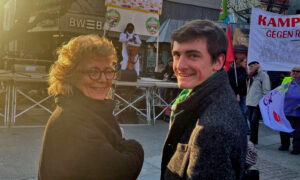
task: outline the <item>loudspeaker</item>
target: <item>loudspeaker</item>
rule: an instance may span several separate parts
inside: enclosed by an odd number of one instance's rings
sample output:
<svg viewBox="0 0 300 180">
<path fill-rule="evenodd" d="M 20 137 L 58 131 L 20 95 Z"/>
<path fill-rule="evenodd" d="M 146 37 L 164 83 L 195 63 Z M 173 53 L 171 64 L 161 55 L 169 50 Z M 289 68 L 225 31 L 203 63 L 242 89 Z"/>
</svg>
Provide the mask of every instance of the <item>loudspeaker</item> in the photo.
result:
<svg viewBox="0 0 300 180">
<path fill-rule="evenodd" d="M 137 80 L 137 74 L 135 70 L 131 70 L 127 69 L 125 70 L 121 70 L 119 71 L 117 80 L 121 81 L 125 81 L 136 82 Z"/>
</svg>

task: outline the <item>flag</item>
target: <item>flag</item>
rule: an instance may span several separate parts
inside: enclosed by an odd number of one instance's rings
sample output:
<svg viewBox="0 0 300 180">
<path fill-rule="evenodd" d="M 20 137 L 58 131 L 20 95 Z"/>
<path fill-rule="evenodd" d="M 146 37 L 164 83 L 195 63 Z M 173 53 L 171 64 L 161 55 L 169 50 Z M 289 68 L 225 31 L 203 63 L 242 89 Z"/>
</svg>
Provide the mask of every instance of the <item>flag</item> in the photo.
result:
<svg viewBox="0 0 300 180">
<path fill-rule="evenodd" d="M 270 128 L 277 131 L 280 131 L 289 133 L 294 131 L 294 130 L 289 122 L 286 118 L 284 112 L 284 102 L 285 94 L 288 90 L 289 82 L 278 87 L 271 91 L 261 99 L 259 105 L 264 124 Z"/>
<path fill-rule="evenodd" d="M 219 16 L 219 21 L 222 21 L 226 23 L 227 25 L 229 21 L 229 20 L 227 4 L 228 4 L 229 0 L 222 0 L 221 7 L 219 8 L 221 8 Z"/>
<path fill-rule="evenodd" d="M 234 60 L 234 52 L 232 42 L 231 33 L 230 24 L 228 24 L 227 33 L 228 42 L 228 46 L 226 55 L 225 70 L 228 71 L 230 67 L 230 62 L 233 62 Z"/>
</svg>

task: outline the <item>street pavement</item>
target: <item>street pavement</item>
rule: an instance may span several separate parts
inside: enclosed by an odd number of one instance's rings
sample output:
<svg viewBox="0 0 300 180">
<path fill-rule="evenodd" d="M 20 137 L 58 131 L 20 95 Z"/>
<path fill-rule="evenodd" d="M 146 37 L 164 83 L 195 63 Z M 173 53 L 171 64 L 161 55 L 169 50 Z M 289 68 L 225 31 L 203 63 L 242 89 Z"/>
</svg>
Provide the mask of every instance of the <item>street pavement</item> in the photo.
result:
<svg viewBox="0 0 300 180">
<path fill-rule="evenodd" d="M 44 127 L 30 127 L 8 128 L 1 127 L 0 132 L 0 180 L 28 180 L 37 179 L 38 164 Z M 260 180 L 300 180 L 300 155 L 291 155 L 288 151 L 282 152 L 277 150 L 280 144 L 280 140 L 278 132 L 273 131 L 266 127 L 261 122 L 259 133 L 259 142 L 256 147 L 258 151 L 258 161 L 256 165 L 251 168 L 260 170 Z M 158 180 L 160 176 L 160 169 L 161 153 L 164 140 L 168 130 L 168 124 L 160 120 L 153 126 L 121 126 L 124 128 L 126 138 L 130 138 L 137 139 L 143 146 L 145 153 L 145 159 L 142 171 L 138 179 L 143 180 Z"/>
</svg>

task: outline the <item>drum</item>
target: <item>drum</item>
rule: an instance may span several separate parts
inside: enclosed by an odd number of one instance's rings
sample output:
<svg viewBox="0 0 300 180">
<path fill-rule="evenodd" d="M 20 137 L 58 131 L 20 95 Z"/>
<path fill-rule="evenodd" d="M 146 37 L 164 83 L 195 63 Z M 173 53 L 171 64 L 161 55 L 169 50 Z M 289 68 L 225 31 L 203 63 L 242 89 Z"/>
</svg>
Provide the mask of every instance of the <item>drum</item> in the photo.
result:
<svg viewBox="0 0 300 180">
<path fill-rule="evenodd" d="M 140 45 L 138 44 L 128 43 L 126 49 L 127 49 L 128 59 L 127 68 L 131 70 L 135 69 L 134 68 L 135 63 L 136 64 L 135 58 L 139 51 L 140 47 Z"/>
</svg>

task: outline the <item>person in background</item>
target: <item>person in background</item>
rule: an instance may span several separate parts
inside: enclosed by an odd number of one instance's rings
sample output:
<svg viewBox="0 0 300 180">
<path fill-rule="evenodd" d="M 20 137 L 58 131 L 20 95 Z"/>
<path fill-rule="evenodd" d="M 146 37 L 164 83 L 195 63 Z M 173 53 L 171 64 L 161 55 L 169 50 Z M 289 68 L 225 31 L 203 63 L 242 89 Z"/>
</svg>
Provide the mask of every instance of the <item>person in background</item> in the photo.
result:
<svg viewBox="0 0 300 180">
<path fill-rule="evenodd" d="M 144 154 L 142 146 L 136 140 L 125 140 L 122 136 L 120 127 L 112 114 L 115 102 L 109 98 L 109 93 L 115 74 L 114 64 L 116 63 L 116 52 L 111 41 L 103 37 L 95 35 L 76 36 L 58 50 L 58 59 L 51 68 L 49 80 L 49 93 L 55 95 L 56 108 L 47 123 L 44 134 L 41 152 L 38 175 L 38 180 L 77 179 L 125 179 L 136 180 L 143 165 Z"/>
<path fill-rule="evenodd" d="M 122 44 L 122 55 L 123 59 L 121 63 L 121 69 L 124 70 L 127 68 L 128 64 L 133 62 L 129 62 L 129 59 L 127 49 L 128 44 L 130 44 L 130 43 L 137 46 L 140 46 L 142 42 L 141 41 L 139 35 L 134 33 L 134 26 L 132 23 L 128 23 L 124 31 L 120 35 L 119 40 Z M 138 77 L 140 73 L 140 65 L 139 58 L 138 54 L 137 54 L 134 59 L 134 68 L 137 74 Z"/>
<path fill-rule="evenodd" d="M 277 77 L 276 79 L 272 84 L 272 89 L 274 89 L 281 85 L 283 81 L 287 74 L 286 72 L 280 72 L 278 79 Z"/>
<path fill-rule="evenodd" d="M 211 21 L 205 20 L 194 20 L 174 31 L 171 35 L 171 46 L 174 63 L 173 68 L 178 80 L 178 84 L 179 88 L 183 89 L 180 95 L 172 106 L 172 111 L 170 121 L 170 128 L 163 148 L 161 168 L 161 180 L 178 179 L 241 179 L 244 173 L 245 161 L 247 149 L 247 138 L 245 126 L 245 121 L 240 120 L 244 118 L 237 102 L 233 91 L 229 84 L 228 78 L 227 74 L 223 68 L 224 66 L 228 42 L 225 32 L 218 25 Z"/>
<path fill-rule="evenodd" d="M 165 80 L 173 82 L 177 82 L 177 78 L 175 74 L 174 75 L 173 66 L 173 58 L 170 58 L 169 57 L 168 62 L 165 68 L 162 72 L 163 75 Z M 166 88 L 163 93 L 163 96 L 167 103 L 171 104 L 178 95 L 179 93 L 179 89 L 175 88 Z"/>
<path fill-rule="evenodd" d="M 249 110 L 249 114 L 250 128 L 251 132 L 250 133 L 250 141 L 254 144 L 258 144 L 258 138 L 259 120 L 261 116 L 260 110 L 259 107 L 259 102 L 263 96 L 265 96 L 270 90 L 271 86 L 269 77 L 267 73 L 262 71 L 260 67 L 259 62 L 255 61 L 253 61 L 248 64 L 249 68 L 249 76 L 247 82 L 247 89 L 246 104 Z"/>
<path fill-rule="evenodd" d="M 168 61 L 168 62 L 163 71 L 162 70 L 162 74 L 164 74 L 166 80 L 176 82 L 177 80 L 177 79 L 174 73 L 173 68 L 173 58 L 169 58 Z"/>
<path fill-rule="evenodd" d="M 250 129 L 248 125 L 248 110 L 246 104 L 247 84 L 246 86 L 247 74 L 247 59 L 245 55 L 238 57 L 236 61 L 236 71 L 233 67 L 229 69 L 228 73 L 230 84 L 235 93 L 237 102 L 239 103 L 240 107 L 245 118 L 246 124 L 246 128 L 249 133 L 250 131 Z"/>
<path fill-rule="evenodd" d="M 162 73 L 162 72 L 165 68 L 164 69 L 164 65 L 161 61 L 159 64 L 158 62 L 158 67 L 156 72 Z"/>
<path fill-rule="evenodd" d="M 290 137 L 294 138 L 293 139 L 292 143 L 293 145 L 293 149 L 290 153 L 295 155 L 300 154 L 300 66 L 295 66 L 294 68 L 293 66 L 291 73 L 292 81 L 288 82 L 289 85 L 288 90 L 285 95 L 284 106 L 284 110 L 286 118 L 290 121 L 292 128 L 295 129 L 292 133 L 292 135 L 289 133 L 284 132 L 280 132 L 281 145 L 279 148 L 280 151 L 285 151 L 289 150 L 290 144 Z"/>
<path fill-rule="evenodd" d="M 154 78 L 162 80 L 164 77 L 164 76 L 163 72 L 165 68 L 164 69 L 164 64 L 161 62 L 159 62 L 157 67 L 154 72 Z"/>
</svg>

